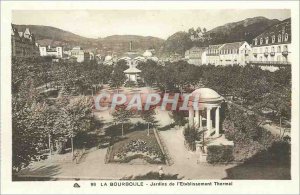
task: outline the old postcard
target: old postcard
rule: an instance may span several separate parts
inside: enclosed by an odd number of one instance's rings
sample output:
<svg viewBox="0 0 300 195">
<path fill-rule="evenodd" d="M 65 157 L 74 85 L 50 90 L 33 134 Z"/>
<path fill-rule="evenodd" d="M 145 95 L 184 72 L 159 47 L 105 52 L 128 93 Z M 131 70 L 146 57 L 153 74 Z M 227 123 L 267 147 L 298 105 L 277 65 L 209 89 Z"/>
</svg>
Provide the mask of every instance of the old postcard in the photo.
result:
<svg viewBox="0 0 300 195">
<path fill-rule="evenodd" d="M 119 2 L 51 2 L 27 1 L 21 2 L 1 2 L 1 193 L 6 194 L 84 194 L 156 193 L 163 194 L 178 193 L 199 194 L 234 193 L 299 194 L 299 11 L 299 2 L 254 2 L 139 2 L 135 1 Z"/>
</svg>

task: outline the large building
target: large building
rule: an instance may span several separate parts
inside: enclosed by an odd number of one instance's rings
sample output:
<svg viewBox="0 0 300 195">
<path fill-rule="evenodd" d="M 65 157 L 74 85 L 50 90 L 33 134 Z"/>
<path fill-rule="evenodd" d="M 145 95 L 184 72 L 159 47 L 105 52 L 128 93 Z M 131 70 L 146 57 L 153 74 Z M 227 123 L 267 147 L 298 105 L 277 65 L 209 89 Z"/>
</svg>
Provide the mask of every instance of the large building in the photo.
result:
<svg viewBox="0 0 300 195">
<path fill-rule="evenodd" d="M 241 41 L 243 42 L 239 42 L 227 43 L 223 44 L 222 47 L 219 48 L 219 57 L 220 57 L 219 61 L 219 65 L 246 65 L 250 60 L 250 56 L 251 46 L 245 41 Z"/>
<path fill-rule="evenodd" d="M 206 59 L 207 47 L 197 47 L 195 46 L 191 48 L 185 52 L 185 58 L 189 64 L 190 64 L 199 65 L 197 66 L 204 64 L 202 63 L 206 61 Z"/>
<path fill-rule="evenodd" d="M 39 51 L 36 41 L 35 43 L 35 38 L 33 34 L 33 33 L 30 32 L 29 28 L 26 28 L 24 32 L 18 32 L 17 28 L 13 25 L 11 25 L 11 42 L 12 56 L 15 57 L 26 57 L 37 56 L 39 55 Z"/>
<path fill-rule="evenodd" d="M 290 18 L 286 20 L 269 28 L 264 32 L 255 38 L 253 39 L 252 46 L 253 50 L 252 51 L 252 59 L 250 63 L 253 65 L 266 66 L 282 66 L 290 64 L 291 54 L 290 48 L 291 46 L 291 20 Z"/>
<path fill-rule="evenodd" d="M 220 63 L 220 51 L 221 47 L 225 44 L 220 44 L 216 45 L 209 45 L 206 56 L 206 61 L 203 61 L 204 64 L 217 65 L 221 64 Z"/>
<path fill-rule="evenodd" d="M 63 56 L 63 48 L 61 47 L 51 47 L 50 45 L 48 46 L 39 46 L 40 56 L 49 56 L 57 58 L 62 58 Z"/>
<path fill-rule="evenodd" d="M 94 55 L 93 53 L 84 51 L 80 46 L 77 46 L 72 49 L 73 50 L 68 51 L 68 54 L 71 59 L 73 58 L 76 59 L 77 62 L 85 62 L 89 61 L 94 60 Z"/>
</svg>

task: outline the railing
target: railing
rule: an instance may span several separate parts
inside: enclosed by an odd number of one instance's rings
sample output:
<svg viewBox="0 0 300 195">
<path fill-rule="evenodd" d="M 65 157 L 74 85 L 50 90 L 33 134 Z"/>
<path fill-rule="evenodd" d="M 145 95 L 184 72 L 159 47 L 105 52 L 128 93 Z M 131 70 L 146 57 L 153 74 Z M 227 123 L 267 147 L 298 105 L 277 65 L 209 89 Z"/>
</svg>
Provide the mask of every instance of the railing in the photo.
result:
<svg viewBox="0 0 300 195">
<path fill-rule="evenodd" d="M 279 65 L 277 66 L 284 65 L 291 65 L 291 63 L 287 61 L 249 61 L 248 64 L 253 65 L 271 65 L 269 66 L 274 65 Z"/>
</svg>

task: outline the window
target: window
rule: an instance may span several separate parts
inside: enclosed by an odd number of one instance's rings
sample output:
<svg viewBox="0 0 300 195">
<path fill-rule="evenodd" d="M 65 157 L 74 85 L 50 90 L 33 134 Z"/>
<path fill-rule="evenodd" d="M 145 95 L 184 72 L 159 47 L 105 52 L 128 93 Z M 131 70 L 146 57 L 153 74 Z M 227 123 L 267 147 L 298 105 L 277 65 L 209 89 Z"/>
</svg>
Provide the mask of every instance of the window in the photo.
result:
<svg viewBox="0 0 300 195">
<path fill-rule="evenodd" d="M 281 47 L 279 45 L 277 48 L 277 53 L 281 53 Z"/>
<path fill-rule="evenodd" d="M 255 41 L 255 45 L 257 45 L 257 39 L 253 40 Z"/>
<path fill-rule="evenodd" d="M 277 57 L 277 61 L 280 62 L 281 60 L 281 56 L 279 54 Z"/>
<path fill-rule="evenodd" d="M 281 35 L 279 33 L 278 38 L 278 42 L 281 42 Z"/>
<path fill-rule="evenodd" d="M 267 36 L 265 39 L 265 43 L 268 44 L 269 38 Z"/>
<path fill-rule="evenodd" d="M 286 45 L 285 44 L 283 51 L 287 52 L 288 50 L 288 46 Z"/>
<path fill-rule="evenodd" d="M 273 46 L 272 45 L 271 52 L 275 52 L 275 47 Z"/>
<path fill-rule="evenodd" d="M 272 43 L 275 43 L 275 35 L 273 35 L 272 38 Z"/>
<path fill-rule="evenodd" d="M 262 46 L 263 42 L 263 38 L 260 39 L 260 43 Z"/>
<path fill-rule="evenodd" d="M 266 47 L 265 50 L 266 54 L 268 51 L 268 47 Z"/>
<path fill-rule="evenodd" d="M 288 35 L 289 34 L 285 33 L 285 39 L 283 40 L 288 41 Z"/>
</svg>

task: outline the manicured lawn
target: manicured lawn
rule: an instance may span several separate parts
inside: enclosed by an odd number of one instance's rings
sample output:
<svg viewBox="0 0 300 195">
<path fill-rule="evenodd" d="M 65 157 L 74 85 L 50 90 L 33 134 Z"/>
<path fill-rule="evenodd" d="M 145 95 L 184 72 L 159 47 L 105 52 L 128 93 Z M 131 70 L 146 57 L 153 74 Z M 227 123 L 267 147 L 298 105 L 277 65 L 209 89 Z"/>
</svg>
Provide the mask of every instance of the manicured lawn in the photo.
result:
<svg viewBox="0 0 300 195">
<path fill-rule="evenodd" d="M 162 152 L 154 134 L 151 130 L 149 137 L 147 134 L 147 129 L 142 131 L 135 131 L 125 134 L 125 137 L 119 141 L 113 144 L 108 151 L 109 153 L 109 162 L 114 162 L 127 163 L 134 159 L 141 159 L 149 163 L 154 164 L 165 164 L 165 158 Z"/>
</svg>

